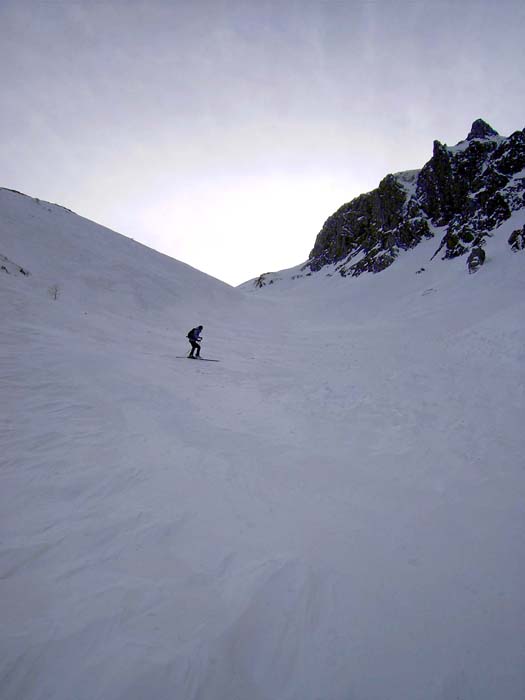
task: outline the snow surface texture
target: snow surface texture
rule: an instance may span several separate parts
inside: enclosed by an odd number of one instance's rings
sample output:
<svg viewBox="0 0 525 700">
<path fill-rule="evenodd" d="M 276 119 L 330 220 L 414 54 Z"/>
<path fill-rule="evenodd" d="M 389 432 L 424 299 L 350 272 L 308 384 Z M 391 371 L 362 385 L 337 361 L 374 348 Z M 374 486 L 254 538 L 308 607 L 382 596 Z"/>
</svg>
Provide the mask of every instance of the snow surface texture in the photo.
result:
<svg viewBox="0 0 525 700">
<path fill-rule="evenodd" d="M 520 700 L 525 697 L 524 396 L 524 257 L 507 246 L 508 234 L 525 222 L 514 218 L 487 244 L 487 263 L 476 275 L 467 275 L 463 260 L 429 262 L 435 239 L 405 253 L 384 273 L 352 279 L 319 275 L 249 293 L 229 286 L 55 206 L 0 189 L 0 234 L 1 386 L 0 695 L 3 700 L 355 700 Z M 174 359 L 189 349 L 184 334 L 196 324 L 204 324 L 203 356 L 222 359 L 218 364 Z"/>
</svg>

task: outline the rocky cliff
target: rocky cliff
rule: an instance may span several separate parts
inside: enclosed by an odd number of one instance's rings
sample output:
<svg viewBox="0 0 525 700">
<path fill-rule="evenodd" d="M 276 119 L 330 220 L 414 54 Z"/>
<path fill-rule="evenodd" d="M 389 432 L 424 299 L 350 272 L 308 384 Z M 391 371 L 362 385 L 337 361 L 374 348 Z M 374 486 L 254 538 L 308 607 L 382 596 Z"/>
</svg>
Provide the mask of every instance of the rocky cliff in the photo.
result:
<svg viewBox="0 0 525 700">
<path fill-rule="evenodd" d="M 477 119 L 465 140 L 452 147 L 435 140 L 432 158 L 419 170 L 387 175 L 374 191 L 362 195 L 341 207 L 328 218 L 318 236 L 304 269 L 315 272 L 327 265 L 333 265 L 342 276 L 358 276 L 365 272 L 379 272 L 393 263 L 400 251 L 416 246 L 424 238 L 437 237 L 435 254 L 447 259 L 465 255 L 471 273 L 484 263 L 484 244 L 499 225 L 510 217 L 513 212 L 525 207 L 525 130 L 515 132 L 509 137 L 502 137 L 483 120 Z M 508 241 L 516 251 L 525 248 L 525 230 L 516 230 Z"/>
</svg>

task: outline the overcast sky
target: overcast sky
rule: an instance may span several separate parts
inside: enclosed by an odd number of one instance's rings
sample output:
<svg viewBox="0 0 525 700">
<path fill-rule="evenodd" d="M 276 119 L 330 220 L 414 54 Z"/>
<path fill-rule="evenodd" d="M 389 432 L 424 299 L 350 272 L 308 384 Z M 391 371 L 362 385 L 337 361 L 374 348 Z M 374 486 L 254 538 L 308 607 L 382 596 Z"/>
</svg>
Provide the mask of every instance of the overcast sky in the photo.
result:
<svg viewBox="0 0 525 700">
<path fill-rule="evenodd" d="M 264 271 L 292 266 L 305 260 L 325 219 L 344 202 L 374 188 L 386 173 L 420 167 L 431 156 L 433 139 L 452 144 L 465 138 L 473 121 L 480 116 L 505 136 L 525 126 L 525 3 L 521 0 L 376 0 L 183 0 L 0 0 L 0 65 L 2 69 L 0 124 L 0 185 L 67 206 L 81 214 L 235 285 Z"/>
</svg>

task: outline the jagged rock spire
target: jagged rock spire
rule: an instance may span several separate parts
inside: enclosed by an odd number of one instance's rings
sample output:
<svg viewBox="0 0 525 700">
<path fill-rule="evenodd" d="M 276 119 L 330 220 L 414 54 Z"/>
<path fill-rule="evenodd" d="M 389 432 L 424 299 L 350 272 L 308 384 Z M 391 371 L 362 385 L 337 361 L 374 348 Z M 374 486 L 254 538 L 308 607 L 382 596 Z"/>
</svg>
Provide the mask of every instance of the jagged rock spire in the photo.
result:
<svg viewBox="0 0 525 700">
<path fill-rule="evenodd" d="M 434 256 L 441 254 L 445 260 L 471 252 L 469 271 L 480 265 L 486 238 L 515 212 L 524 209 L 525 182 L 520 175 L 525 167 L 525 130 L 516 132 L 507 138 L 501 136 L 481 118 L 472 124 L 468 139 L 451 148 L 435 140 L 433 156 L 410 182 L 397 175 L 384 177 L 377 189 L 362 195 L 345 204 L 327 219 L 316 239 L 306 267 L 315 272 L 330 264 L 340 275 L 356 277 L 365 272 L 379 272 L 392 264 L 401 251 L 414 247 L 424 238 L 432 238 L 437 228 L 447 227 Z M 522 230 L 511 236 L 510 245 L 522 250 Z"/>
<path fill-rule="evenodd" d="M 470 141 L 474 139 L 485 139 L 500 135 L 491 126 L 482 119 L 476 119 L 473 123 L 470 131 L 466 140 Z"/>
</svg>

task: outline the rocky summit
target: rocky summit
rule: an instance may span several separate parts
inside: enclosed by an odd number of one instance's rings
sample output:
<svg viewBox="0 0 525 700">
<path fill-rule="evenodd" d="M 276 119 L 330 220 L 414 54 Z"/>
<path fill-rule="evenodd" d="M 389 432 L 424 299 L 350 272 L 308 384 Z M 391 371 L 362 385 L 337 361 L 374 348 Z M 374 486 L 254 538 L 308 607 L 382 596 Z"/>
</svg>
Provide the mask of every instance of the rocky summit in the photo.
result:
<svg viewBox="0 0 525 700">
<path fill-rule="evenodd" d="M 341 207 L 328 218 L 318 236 L 304 269 L 315 272 L 327 265 L 334 265 L 341 276 L 358 276 L 365 272 L 379 272 L 392 264 L 401 251 L 417 246 L 425 238 L 436 238 L 435 254 L 447 259 L 465 256 L 469 271 L 473 272 L 485 261 L 484 247 L 487 239 L 495 235 L 495 230 L 515 212 L 525 207 L 525 129 L 504 138 L 482 119 L 476 119 L 466 139 L 451 147 L 434 140 L 432 158 L 421 169 L 387 175 L 375 190 L 359 196 Z M 516 230 L 510 237 L 509 244 L 515 251 L 525 248 L 525 230 Z"/>
</svg>

